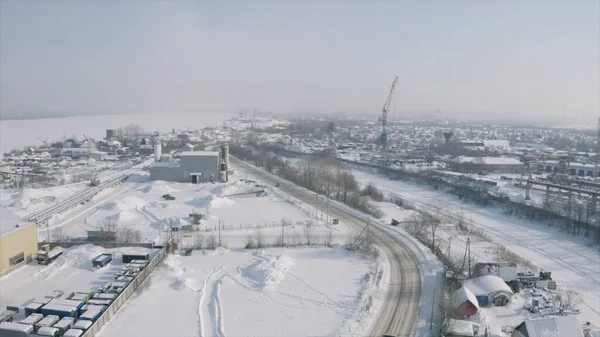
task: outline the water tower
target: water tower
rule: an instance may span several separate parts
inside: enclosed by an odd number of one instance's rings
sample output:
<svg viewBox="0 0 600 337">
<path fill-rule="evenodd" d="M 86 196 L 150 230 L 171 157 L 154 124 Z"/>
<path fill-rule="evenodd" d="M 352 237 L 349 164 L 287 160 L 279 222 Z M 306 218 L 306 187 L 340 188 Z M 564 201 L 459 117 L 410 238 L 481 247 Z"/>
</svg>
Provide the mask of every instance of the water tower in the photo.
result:
<svg viewBox="0 0 600 337">
<path fill-rule="evenodd" d="M 445 143 L 448 144 L 449 144 L 451 139 L 453 135 L 453 132 L 451 131 L 445 131 L 443 134 L 445 139 Z"/>
</svg>

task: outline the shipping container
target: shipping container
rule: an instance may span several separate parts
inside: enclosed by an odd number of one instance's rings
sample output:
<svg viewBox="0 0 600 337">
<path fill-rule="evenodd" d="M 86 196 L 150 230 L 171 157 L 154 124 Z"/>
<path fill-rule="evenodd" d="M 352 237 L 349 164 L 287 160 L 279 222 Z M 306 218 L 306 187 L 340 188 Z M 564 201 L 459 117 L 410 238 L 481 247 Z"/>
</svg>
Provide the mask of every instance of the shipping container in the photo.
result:
<svg viewBox="0 0 600 337">
<path fill-rule="evenodd" d="M 143 253 L 145 254 L 122 254 L 122 262 L 125 263 L 129 263 L 134 260 L 149 260 L 149 254 L 147 253 Z"/>
<path fill-rule="evenodd" d="M 41 313 L 44 315 L 55 315 L 61 318 L 68 317 L 76 317 L 78 313 L 78 310 L 76 306 L 63 305 L 59 304 L 50 303 L 45 305 L 41 309 Z"/>
<path fill-rule="evenodd" d="M 81 292 L 76 292 L 69 298 L 67 299 L 81 301 L 85 303 L 91 299 L 93 297 L 94 293 L 92 292 L 87 293 Z"/>
<path fill-rule="evenodd" d="M 1 313 L 0 314 L 0 323 L 3 322 L 12 322 L 13 320 L 14 315 L 18 313 L 18 311 L 8 310 L 6 310 Z"/>
<path fill-rule="evenodd" d="M 110 293 L 103 293 L 101 294 L 95 294 L 93 297 L 93 299 L 98 300 L 112 300 L 116 299 L 118 295 Z"/>
<path fill-rule="evenodd" d="M 60 331 L 64 333 L 65 332 L 72 327 L 75 321 L 75 319 L 71 317 L 65 317 L 60 320 L 60 321 L 53 325 L 54 328 L 58 328 Z"/>
<path fill-rule="evenodd" d="M 86 330 L 93 324 L 91 321 L 87 320 L 77 320 L 73 326 L 73 328 L 77 329 Z"/>
<path fill-rule="evenodd" d="M 60 336 L 60 330 L 56 328 L 50 327 L 42 327 L 37 331 L 37 335 L 42 336 L 52 336 L 56 337 Z"/>
<path fill-rule="evenodd" d="M 44 303 L 41 303 L 34 302 L 27 304 L 24 309 L 25 315 L 28 316 L 34 313 L 38 313 L 42 310 L 40 309 L 48 302 Z"/>
<path fill-rule="evenodd" d="M 79 318 L 82 320 L 88 320 L 94 322 L 101 316 L 104 311 L 104 307 L 97 306 L 97 307 L 90 308 L 81 314 Z"/>
<path fill-rule="evenodd" d="M 84 331 L 80 329 L 70 329 L 62 336 L 65 337 L 79 337 L 83 335 Z"/>
<path fill-rule="evenodd" d="M 85 304 L 84 302 L 80 300 L 66 299 L 54 299 L 49 302 L 49 304 L 56 304 L 68 306 L 75 306 L 79 314 Z"/>
<path fill-rule="evenodd" d="M 44 317 L 42 314 L 38 313 L 33 313 L 28 316 L 20 321 L 21 324 L 34 325 L 43 319 Z"/>
<path fill-rule="evenodd" d="M 112 260 L 112 254 L 106 253 L 104 253 L 99 255 L 92 260 L 92 266 L 95 268 L 101 268 L 109 264 Z"/>
<path fill-rule="evenodd" d="M 38 322 L 34 324 L 34 328 L 35 327 L 38 329 L 42 327 L 50 327 L 60 321 L 60 319 L 58 316 L 54 315 L 48 315 Z"/>
<path fill-rule="evenodd" d="M 88 304 L 97 305 L 103 305 L 107 306 L 110 305 L 113 300 L 105 299 L 107 300 L 95 299 L 90 299 L 92 300 L 88 301 Z"/>
</svg>

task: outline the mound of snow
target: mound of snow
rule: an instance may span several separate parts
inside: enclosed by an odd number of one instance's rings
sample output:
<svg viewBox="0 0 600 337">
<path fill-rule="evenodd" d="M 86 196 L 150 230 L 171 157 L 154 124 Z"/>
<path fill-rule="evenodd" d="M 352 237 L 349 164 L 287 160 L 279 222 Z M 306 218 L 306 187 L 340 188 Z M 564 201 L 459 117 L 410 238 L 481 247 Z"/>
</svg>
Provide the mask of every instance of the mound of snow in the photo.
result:
<svg viewBox="0 0 600 337">
<path fill-rule="evenodd" d="M 213 199 L 210 205 L 213 208 L 219 208 L 231 205 L 235 202 L 225 197 L 218 197 Z"/>
<path fill-rule="evenodd" d="M 37 272 L 34 276 L 41 276 L 45 278 L 51 278 L 60 270 L 66 268 L 82 269 L 93 270 L 90 260 L 102 253 L 106 252 L 105 248 L 89 244 L 77 246 L 64 250 L 63 249 L 63 254 L 57 258 L 54 262 L 44 267 Z M 56 247 L 55 250 L 61 247 Z"/>
<path fill-rule="evenodd" d="M 195 292 L 199 292 L 203 287 L 203 282 L 197 279 L 193 278 L 177 278 L 169 285 L 174 289 L 180 291 L 189 290 Z"/>
<path fill-rule="evenodd" d="M 230 184 L 225 184 L 214 187 L 210 192 L 215 195 L 219 196 L 228 195 L 239 193 L 243 191 L 244 190 L 244 186 L 239 186 L 238 182 Z"/>
<path fill-rule="evenodd" d="M 136 213 L 129 211 L 120 211 L 118 213 L 104 217 L 107 219 L 116 221 L 120 223 L 127 222 L 131 222 L 137 220 L 138 216 Z"/>
<path fill-rule="evenodd" d="M 211 195 L 206 195 L 208 196 L 197 197 L 192 199 L 185 202 L 185 204 L 195 207 L 210 207 L 211 202 L 215 198 Z"/>
<path fill-rule="evenodd" d="M 292 267 L 295 262 L 293 258 L 283 255 L 277 256 L 266 256 L 258 263 L 242 269 L 242 275 L 252 281 L 259 288 L 268 290 L 272 289 L 284 279 L 286 275 L 290 272 Z"/>
<path fill-rule="evenodd" d="M 106 210 L 124 210 L 134 208 L 141 204 L 145 202 L 143 199 L 137 197 L 131 196 L 126 196 L 126 197 L 119 199 L 115 201 L 104 204 L 99 208 Z"/>
<path fill-rule="evenodd" d="M 196 197 L 184 203 L 187 205 L 200 208 L 218 208 L 230 205 L 234 203 L 233 201 L 227 198 L 223 197 L 218 197 L 211 195 L 206 195 L 208 196 Z"/>
<path fill-rule="evenodd" d="M 164 182 L 160 181 L 157 181 L 150 184 L 139 190 L 140 191 L 144 193 L 150 193 L 150 192 L 158 194 L 165 194 L 170 193 L 179 192 L 180 190 L 174 188 Z"/>
</svg>

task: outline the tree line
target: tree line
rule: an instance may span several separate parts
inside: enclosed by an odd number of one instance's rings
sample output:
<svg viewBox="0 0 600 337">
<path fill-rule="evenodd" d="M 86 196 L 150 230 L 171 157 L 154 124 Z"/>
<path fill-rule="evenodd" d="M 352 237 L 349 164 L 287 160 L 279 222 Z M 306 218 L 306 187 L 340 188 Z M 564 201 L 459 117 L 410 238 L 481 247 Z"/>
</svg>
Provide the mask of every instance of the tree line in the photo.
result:
<svg viewBox="0 0 600 337">
<path fill-rule="evenodd" d="M 352 173 L 343 168 L 341 161 L 325 151 L 302 159 L 290 160 L 277 155 L 272 152 L 264 145 L 260 145 L 248 140 L 245 144 L 235 143 L 230 144 L 230 154 L 264 169 L 269 172 L 300 186 L 327 197 L 341 202 L 353 208 L 380 218 L 383 214 L 380 209 L 370 201 L 383 201 L 383 194 L 371 185 L 362 188 Z"/>
</svg>

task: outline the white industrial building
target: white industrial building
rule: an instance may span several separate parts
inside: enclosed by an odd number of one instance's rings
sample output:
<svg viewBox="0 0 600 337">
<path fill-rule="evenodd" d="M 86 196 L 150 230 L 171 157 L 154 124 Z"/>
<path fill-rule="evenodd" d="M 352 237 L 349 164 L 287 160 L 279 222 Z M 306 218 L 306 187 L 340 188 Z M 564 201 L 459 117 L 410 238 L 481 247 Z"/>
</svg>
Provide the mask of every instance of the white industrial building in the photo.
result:
<svg viewBox="0 0 600 337">
<path fill-rule="evenodd" d="M 188 151 L 182 152 L 179 156 L 179 161 L 172 161 L 171 157 L 162 155 L 160 141 L 154 145 L 155 151 L 155 161 L 150 168 L 150 175 L 152 180 L 159 180 L 179 182 L 201 183 L 208 182 L 227 181 L 228 153 L 228 146 L 226 145 L 221 147 L 221 151 Z"/>
</svg>

